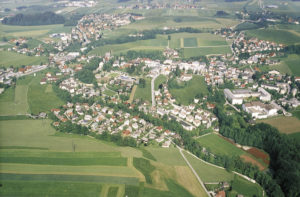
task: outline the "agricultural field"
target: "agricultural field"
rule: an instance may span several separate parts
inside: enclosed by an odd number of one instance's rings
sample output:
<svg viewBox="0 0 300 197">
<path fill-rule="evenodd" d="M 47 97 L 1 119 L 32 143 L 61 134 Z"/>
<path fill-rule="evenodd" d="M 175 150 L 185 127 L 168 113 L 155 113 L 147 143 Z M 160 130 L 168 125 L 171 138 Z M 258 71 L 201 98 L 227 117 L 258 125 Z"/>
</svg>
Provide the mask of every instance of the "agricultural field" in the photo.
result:
<svg viewBox="0 0 300 197">
<path fill-rule="evenodd" d="M 0 24 L 0 35 L 3 35 L 9 38 L 12 37 L 18 37 L 22 36 L 24 37 L 39 38 L 48 37 L 49 34 L 53 33 L 57 33 L 66 32 L 66 33 L 71 31 L 71 27 L 64 27 L 64 25 L 63 24 L 55 25 L 51 25 L 31 26 L 18 26 L 6 25 Z"/>
<path fill-rule="evenodd" d="M 251 37 L 256 37 L 263 40 L 266 40 L 287 45 L 300 43 L 300 34 L 296 33 L 286 30 L 265 29 L 257 29 L 255 30 L 250 30 L 246 31 L 246 35 L 250 36 Z"/>
<path fill-rule="evenodd" d="M 117 55 L 121 53 L 125 53 L 129 50 L 163 50 L 167 45 L 167 37 L 165 36 L 157 36 L 157 38 L 156 39 L 142 40 L 121 44 L 114 44 L 98 47 L 89 52 L 89 54 L 96 55 L 103 55 L 107 52 L 112 51 L 113 55 Z"/>
<path fill-rule="evenodd" d="M 242 194 L 245 196 L 263 196 L 263 191 L 261 187 L 257 184 L 254 184 L 236 175 L 235 175 L 234 179 L 232 183 L 232 188 L 230 192 L 229 191 L 229 196 L 235 196 L 238 194 Z"/>
<path fill-rule="evenodd" d="M 231 54 L 231 51 L 230 46 L 222 46 L 208 47 L 202 46 L 204 47 L 192 48 L 184 48 L 183 51 L 183 57 L 186 58 L 201 56 L 212 55 L 229 54 Z"/>
<path fill-rule="evenodd" d="M 193 76 L 193 78 L 189 81 L 188 81 L 186 86 L 184 88 L 174 89 L 170 89 L 170 92 L 175 98 L 178 103 L 183 103 L 181 104 L 187 105 L 193 102 L 193 100 L 197 94 L 201 93 L 205 96 L 208 92 L 206 84 L 203 77 L 199 76 Z"/>
<path fill-rule="evenodd" d="M 146 82 L 146 84 L 145 88 L 142 88 L 138 86 L 135 93 L 134 98 L 135 99 L 143 99 L 145 101 L 151 102 L 151 78 L 145 78 Z"/>
<path fill-rule="evenodd" d="M 294 76 L 300 76 L 300 66 L 299 64 L 300 60 L 300 56 L 295 54 L 291 55 L 287 56 L 289 57 L 283 59 L 284 63 L 287 65 L 291 72 Z M 299 38 L 300 40 L 300 37 Z"/>
<path fill-rule="evenodd" d="M 234 156 L 238 156 L 245 160 L 245 161 L 250 162 L 255 165 L 259 167 L 260 170 L 263 170 L 267 168 L 268 164 L 269 164 L 267 159 L 265 162 L 261 156 L 261 155 L 253 154 L 258 152 L 256 151 L 252 151 L 247 152 L 237 147 L 233 144 L 221 137 L 216 134 L 213 133 L 199 138 L 197 140 L 201 146 L 202 146 L 206 148 L 211 152 L 214 154 L 223 155 Z M 268 155 L 265 156 L 268 158 Z"/>
<path fill-rule="evenodd" d="M 40 65 L 41 63 L 44 64 L 48 63 L 48 61 L 47 57 L 43 56 L 35 57 L 37 56 L 28 56 L 14 52 L 4 51 L 0 51 L 0 66 L 8 67 L 12 66 L 16 67 L 20 67 L 23 65 L 27 66 L 28 65 Z"/>
<path fill-rule="evenodd" d="M 158 90 L 160 85 L 164 83 L 166 83 L 167 79 L 168 78 L 164 75 L 159 75 L 155 80 L 154 84 L 155 88 L 154 86 L 155 90 Z"/>
<path fill-rule="evenodd" d="M 300 131 L 300 121 L 298 118 L 294 117 L 289 117 L 279 116 L 281 117 L 277 117 L 261 120 L 257 121 L 259 122 L 263 122 L 271 125 L 272 126 L 277 128 L 281 133 L 290 134 L 295 133 Z"/>
<path fill-rule="evenodd" d="M 48 111 L 53 108 L 62 105 L 63 103 L 56 95 L 53 91 L 52 85 L 40 85 L 40 80 L 44 75 L 46 71 L 39 72 L 34 78 L 33 74 L 17 80 L 17 84 L 15 88 L 11 87 L 1 95 L 0 100 L 0 116 L 17 115 L 24 115 L 28 113 L 38 114 L 39 113 Z"/>
</svg>

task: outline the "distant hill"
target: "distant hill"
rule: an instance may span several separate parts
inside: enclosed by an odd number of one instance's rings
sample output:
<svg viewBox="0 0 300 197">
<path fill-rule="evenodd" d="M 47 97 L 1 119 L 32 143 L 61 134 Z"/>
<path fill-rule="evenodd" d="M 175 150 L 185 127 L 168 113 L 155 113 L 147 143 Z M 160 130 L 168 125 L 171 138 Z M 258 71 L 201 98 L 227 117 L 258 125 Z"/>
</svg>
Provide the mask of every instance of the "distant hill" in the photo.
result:
<svg viewBox="0 0 300 197">
<path fill-rule="evenodd" d="M 44 25 L 57 24 L 62 24 L 65 22 L 65 18 L 63 16 L 55 14 L 56 13 L 50 12 L 43 12 L 45 13 L 27 14 L 18 14 L 12 17 L 5 17 L 3 21 L 2 20 L 2 24 L 9 25 L 32 26 Z"/>
</svg>

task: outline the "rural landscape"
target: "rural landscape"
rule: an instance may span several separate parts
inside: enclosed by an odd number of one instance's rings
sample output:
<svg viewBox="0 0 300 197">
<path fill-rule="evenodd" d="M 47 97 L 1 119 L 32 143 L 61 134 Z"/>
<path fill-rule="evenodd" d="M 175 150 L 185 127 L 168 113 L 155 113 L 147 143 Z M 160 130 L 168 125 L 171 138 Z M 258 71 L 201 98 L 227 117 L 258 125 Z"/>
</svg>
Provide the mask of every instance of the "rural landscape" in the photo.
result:
<svg viewBox="0 0 300 197">
<path fill-rule="evenodd" d="M 93 196 L 102 197 L 300 197 L 300 0 L 294 0 L 13 0 L 0 0 L 0 196 L 7 197 L 47 196 L 56 197 Z"/>
</svg>

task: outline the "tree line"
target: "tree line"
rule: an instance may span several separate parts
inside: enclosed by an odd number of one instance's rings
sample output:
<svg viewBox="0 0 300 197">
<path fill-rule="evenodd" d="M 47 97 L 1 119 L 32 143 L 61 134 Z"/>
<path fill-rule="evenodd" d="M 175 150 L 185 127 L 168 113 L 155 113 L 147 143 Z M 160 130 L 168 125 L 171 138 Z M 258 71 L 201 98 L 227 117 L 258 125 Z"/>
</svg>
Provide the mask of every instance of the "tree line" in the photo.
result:
<svg viewBox="0 0 300 197">
<path fill-rule="evenodd" d="M 10 17 L 6 17 L 2 20 L 2 24 L 9 25 L 31 26 L 45 25 L 56 24 L 62 24 L 65 22 L 65 18 L 62 16 L 49 11 L 43 13 L 27 14 L 18 14 L 14 16 Z"/>
</svg>

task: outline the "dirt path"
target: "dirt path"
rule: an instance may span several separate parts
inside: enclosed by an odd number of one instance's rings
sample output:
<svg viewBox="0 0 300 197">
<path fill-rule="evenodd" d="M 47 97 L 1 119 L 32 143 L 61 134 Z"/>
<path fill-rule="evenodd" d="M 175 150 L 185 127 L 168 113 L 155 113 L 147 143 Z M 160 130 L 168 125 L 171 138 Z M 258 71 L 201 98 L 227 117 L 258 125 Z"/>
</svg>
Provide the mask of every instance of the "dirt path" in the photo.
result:
<svg viewBox="0 0 300 197">
<path fill-rule="evenodd" d="M 134 85 L 134 87 L 132 89 L 129 100 L 128 101 L 129 103 L 133 103 L 132 102 L 134 98 L 135 93 L 137 88 L 137 85 Z"/>
</svg>

